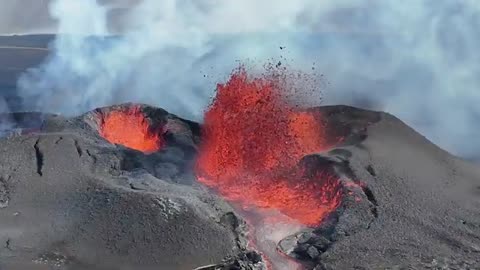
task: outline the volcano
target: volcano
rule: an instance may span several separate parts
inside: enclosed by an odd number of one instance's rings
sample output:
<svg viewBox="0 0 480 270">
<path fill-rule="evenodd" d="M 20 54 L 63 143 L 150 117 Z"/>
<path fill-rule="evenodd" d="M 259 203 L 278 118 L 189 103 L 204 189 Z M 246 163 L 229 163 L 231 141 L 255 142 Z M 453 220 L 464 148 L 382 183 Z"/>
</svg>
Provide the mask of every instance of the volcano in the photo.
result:
<svg viewBox="0 0 480 270">
<path fill-rule="evenodd" d="M 34 113 L 3 114 L 0 118 L 16 123 L 0 140 L 0 269 L 63 269 L 68 270 L 99 269 L 188 269 L 205 270 L 238 269 L 260 270 L 309 269 L 479 269 L 480 262 L 480 168 L 442 150 L 392 115 L 345 106 L 326 106 L 307 108 L 293 105 L 279 89 L 285 86 L 280 76 L 252 78 L 242 68 L 233 73 L 229 81 L 218 86 L 217 95 L 205 115 L 205 122 L 201 124 L 178 117 L 160 108 L 131 103 L 99 108 L 74 118 L 67 118 L 57 115 Z"/>
<path fill-rule="evenodd" d="M 269 194 L 253 193 L 245 195 L 251 205 L 239 204 L 238 194 L 201 180 L 196 181 L 196 158 L 203 145 L 200 125 L 177 117 L 161 109 L 143 105 L 127 104 L 94 110 L 80 117 L 69 119 L 52 115 L 29 117 L 43 122 L 34 130 L 0 139 L 2 158 L 0 166 L 0 240 L 4 244 L 0 254 L 0 269 L 143 269 L 266 269 L 268 262 L 257 248 L 263 244 L 253 241 L 255 227 L 283 216 L 304 224 L 276 243 L 276 251 L 305 269 L 393 268 L 409 267 L 419 269 L 440 267 L 474 269 L 479 265 L 480 239 L 480 173 L 478 168 L 441 150 L 392 115 L 342 106 L 313 107 L 307 111 L 323 116 L 322 125 L 332 131 L 331 138 L 342 138 L 341 142 L 328 147 L 323 151 L 304 155 L 292 168 L 301 168 L 292 172 L 314 198 L 298 198 L 297 213 L 292 208 L 278 209 L 283 215 L 264 215 L 260 210 L 273 210 L 262 206 L 267 201 L 255 201 L 255 197 Z M 156 135 L 162 143 L 157 151 L 143 151 L 107 140 L 101 135 L 105 117 L 112 112 L 125 112 L 133 108 L 144 117 L 139 123 L 149 123 L 148 130 L 157 131 Z M 322 185 L 334 188 L 323 204 L 326 208 L 318 208 L 315 194 L 321 193 Z M 282 185 L 282 173 L 274 180 Z M 296 190 L 285 184 L 288 192 Z M 319 212 L 310 219 L 316 207 Z"/>
</svg>

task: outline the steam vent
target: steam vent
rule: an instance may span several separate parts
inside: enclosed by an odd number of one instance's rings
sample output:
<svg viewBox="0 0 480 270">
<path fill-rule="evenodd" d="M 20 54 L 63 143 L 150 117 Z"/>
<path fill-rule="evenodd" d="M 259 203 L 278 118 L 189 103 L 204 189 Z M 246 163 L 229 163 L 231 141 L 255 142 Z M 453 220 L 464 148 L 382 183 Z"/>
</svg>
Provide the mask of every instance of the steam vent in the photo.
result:
<svg viewBox="0 0 480 270">
<path fill-rule="evenodd" d="M 46 269 L 77 270 L 143 269 L 216 270 L 245 269 L 249 270 L 392 269 L 480 269 L 480 169 L 440 149 L 392 115 L 344 106 L 329 106 L 306 108 L 290 105 L 278 91 L 277 82 L 263 78 L 251 79 L 239 68 L 226 83 L 218 86 L 217 95 L 207 110 L 202 124 L 180 118 L 160 108 L 130 103 L 95 109 L 75 118 L 33 113 L 4 114 L 0 117 L 17 123 L 0 138 L 0 270 Z"/>
</svg>

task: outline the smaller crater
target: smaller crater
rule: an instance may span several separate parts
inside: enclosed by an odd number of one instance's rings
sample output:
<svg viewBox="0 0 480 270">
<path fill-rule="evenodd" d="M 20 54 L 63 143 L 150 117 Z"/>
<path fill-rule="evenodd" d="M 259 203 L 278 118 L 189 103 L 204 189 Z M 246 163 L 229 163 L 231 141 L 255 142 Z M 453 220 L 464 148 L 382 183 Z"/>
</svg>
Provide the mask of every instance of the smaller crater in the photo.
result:
<svg viewBox="0 0 480 270">
<path fill-rule="evenodd" d="M 119 144 L 132 149 L 140 151 L 147 154 L 159 151 L 164 145 L 162 126 L 154 126 L 149 119 L 148 119 L 140 106 L 132 106 L 116 110 L 112 110 L 108 112 L 101 113 L 101 118 L 99 128 L 99 132 L 102 137 L 113 144 Z"/>
</svg>

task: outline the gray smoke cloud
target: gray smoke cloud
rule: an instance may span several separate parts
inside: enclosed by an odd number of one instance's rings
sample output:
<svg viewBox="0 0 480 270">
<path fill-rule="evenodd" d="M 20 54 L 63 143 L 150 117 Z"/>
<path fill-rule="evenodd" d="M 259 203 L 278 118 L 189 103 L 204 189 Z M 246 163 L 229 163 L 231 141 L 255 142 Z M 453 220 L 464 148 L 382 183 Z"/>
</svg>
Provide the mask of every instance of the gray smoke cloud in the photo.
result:
<svg viewBox="0 0 480 270">
<path fill-rule="evenodd" d="M 0 17 L 0 33 L 4 34 L 27 33 L 52 32 L 54 27 L 54 22 L 50 17 L 48 11 L 48 5 L 46 4 L 46 0 L 1 0 Z"/>
<path fill-rule="evenodd" d="M 80 1 L 54 0 L 49 8 L 52 18 L 57 22 L 59 35 L 53 45 L 54 52 L 43 65 L 24 74 L 18 81 L 19 92 L 30 109 L 68 114 L 77 114 L 99 106 L 129 101 L 153 104 L 188 118 L 199 120 L 213 93 L 216 82 L 223 82 L 238 60 L 252 59 L 259 63 L 284 56 L 293 68 L 309 70 L 313 67 L 324 74 L 330 85 L 324 91 L 324 101 L 329 104 L 347 104 L 387 111 L 399 117 L 445 149 L 466 157 L 477 156 L 480 146 L 477 142 L 480 93 L 477 88 L 480 84 L 478 46 L 480 39 L 480 2 L 473 0 L 407 0 L 403 1 L 345 0 L 329 1 L 307 0 L 286 1 L 274 0 L 223 0 L 151 0 L 125 1 L 124 6 L 130 7 L 119 12 L 106 1 L 84 0 Z M 112 16 L 118 22 L 112 26 Z M 103 36 L 122 34 L 107 38 Z"/>
<path fill-rule="evenodd" d="M 50 15 L 49 6 L 54 0 L 1 0 L 0 19 L 0 34 L 4 35 L 19 34 L 49 34 L 57 32 L 57 21 Z M 140 0 L 98 0 L 100 4 L 108 6 L 110 11 L 108 15 L 108 24 L 111 29 L 116 32 L 121 31 L 123 24 L 123 14 L 128 13 L 128 9 L 133 5 L 137 4 Z"/>
</svg>

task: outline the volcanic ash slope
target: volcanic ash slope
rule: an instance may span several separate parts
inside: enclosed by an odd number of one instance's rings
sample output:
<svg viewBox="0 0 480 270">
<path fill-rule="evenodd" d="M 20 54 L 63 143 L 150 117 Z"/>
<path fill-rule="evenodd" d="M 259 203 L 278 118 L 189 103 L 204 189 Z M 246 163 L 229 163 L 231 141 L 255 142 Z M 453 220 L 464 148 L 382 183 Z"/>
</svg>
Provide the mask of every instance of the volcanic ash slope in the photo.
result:
<svg viewBox="0 0 480 270">
<path fill-rule="evenodd" d="M 97 134 L 93 120 L 101 111 L 97 111 L 75 119 L 47 116 L 41 131 L 35 134 L 0 139 L 0 270 L 49 269 L 190 269 L 222 261 L 225 257 L 238 254 L 244 242 L 241 225 L 228 205 L 217 197 L 191 185 L 194 176 L 182 172 L 182 166 L 187 166 L 192 150 L 194 124 L 177 118 L 160 109 L 155 111 L 160 120 L 183 128 L 188 132 L 182 135 L 169 134 L 176 143 L 148 156 L 140 152 L 109 144 Z"/>
<path fill-rule="evenodd" d="M 110 108 L 104 108 L 74 119 L 48 116 L 39 133 L 0 139 L 0 269 L 190 269 L 216 263 L 243 252 L 246 246 L 244 224 L 229 205 L 197 184 L 191 168 L 199 140 L 199 125 L 178 118 L 160 109 L 143 108 L 170 129 L 165 147 L 158 152 L 148 155 L 108 143 L 98 135 L 96 118 Z M 393 116 L 342 106 L 314 108 L 324 117 L 329 132 L 344 138 L 343 143 L 326 152 L 304 157 L 311 166 L 332 166 L 341 177 L 347 191 L 336 211 L 318 228 L 299 233 L 279 243 L 279 249 L 303 262 L 307 269 L 480 269 L 480 169 L 443 151 Z M 242 262 L 241 269 L 261 269 Z"/>
<path fill-rule="evenodd" d="M 480 168 L 449 154 L 436 146 L 394 116 L 384 113 L 374 113 L 343 106 L 325 107 L 319 109 L 327 118 L 330 128 L 339 128 L 348 132 L 344 146 L 338 147 L 326 154 L 330 158 L 337 161 L 337 169 L 344 172 L 352 179 L 361 184 L 362 188 L 352 188 L 355 195 L 361 200 L 350 200 L 346 198 L 338 209 L 328 234 L 333 243 L 316 260 L 320 269 L 480 269 Z"/>
</svg>

